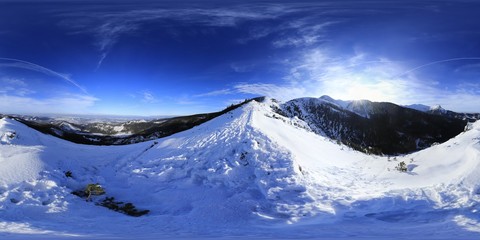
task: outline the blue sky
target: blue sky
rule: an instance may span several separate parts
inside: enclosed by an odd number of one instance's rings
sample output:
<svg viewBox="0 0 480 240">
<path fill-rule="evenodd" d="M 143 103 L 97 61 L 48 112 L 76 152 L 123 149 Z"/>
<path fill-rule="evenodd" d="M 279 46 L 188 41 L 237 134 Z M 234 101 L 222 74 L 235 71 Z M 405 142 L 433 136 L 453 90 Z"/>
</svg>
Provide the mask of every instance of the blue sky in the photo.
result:
<svg viewBox="0 0 480 240">
<path fill-rule="evenodd" d="M 441 105 L 445 108 L 457 111 L 480 112 L 480 21 L 475 21 L 480 11 L 480 1 L 235 1 L 145 1 L 0 1 L 0 113 L 52 113 L 138 115 L 177 115 L 216 111 L 247 98 L 264 95 L 284 101 L 300 97 L 317 97 L 324 95 L 346 100 L 364 99 L 409 104 Z"/>
</svg>

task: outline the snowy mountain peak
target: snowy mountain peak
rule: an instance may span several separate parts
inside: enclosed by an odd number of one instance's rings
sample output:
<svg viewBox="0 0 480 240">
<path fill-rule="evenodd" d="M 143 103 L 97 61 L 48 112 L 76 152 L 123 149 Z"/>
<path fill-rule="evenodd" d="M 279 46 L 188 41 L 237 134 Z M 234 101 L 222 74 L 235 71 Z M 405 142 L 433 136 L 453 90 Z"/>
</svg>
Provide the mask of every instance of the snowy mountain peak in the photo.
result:
<svg viewBox="0 0 480 240">
<path fill-rule="evenodd" d="M 430 108 L 429 110 L 433 112 L 447 113 L 446 112 L 448 111 L 446 110 L 445 109 L 440 106 L 442 105 L 435 105 L 431 107 Z"/>
<path fill-rule="evenodd" d="M 351 102 L 351 101 L 340 100 L 334 99 L 331 97 L 327 95 L 324 95 L 319 98 L 320 99 L 326 102 L 333 104 L 342 108 L 346 108 Z"/>
<path fill-rule="evenodd" d="M 447 113 L 448 110 L 447 110 L 440 106 L 442 105 L 437 105 L 429 106 L 421 104 L 414 104 L 410 105 L 407 105 L 403 106 L 411 109 L 413 109 L 424 112 L 428 112 L 444 114 Z"/>
<path fill-rule="evenodd" d="M 325 95 L 320 97 L 320 99 L 333 104 L 358 115 L 367 118 L 369 118 L 371 114 L 372 108 L 371 104 L 372 102 L 368 100 L 339 100 L 331 98 L 330 96 Z"/>
</svg>

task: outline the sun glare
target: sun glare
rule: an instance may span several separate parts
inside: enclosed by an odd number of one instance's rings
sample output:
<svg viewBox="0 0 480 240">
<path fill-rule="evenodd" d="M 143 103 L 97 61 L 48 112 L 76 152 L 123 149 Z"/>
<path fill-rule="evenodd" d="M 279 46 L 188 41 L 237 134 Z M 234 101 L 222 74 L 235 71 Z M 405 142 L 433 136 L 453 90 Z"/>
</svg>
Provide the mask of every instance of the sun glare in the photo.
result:
<svg viewBox="0 0 480 240">
<path fill-rule="evenodd" d="M 390 101 L 398 99 L 398 90 L 395 89 L 395 85 L 392 81 L 371 80 L 367 80 L 364 78 L 358 78 L 354 79 L 350 78 L 350 80 L 334 81 L 326 84 L 329 92 L 331 96 L 337 99 L 352 100 L 360 100 L 383 101 Z"/>
</svg>

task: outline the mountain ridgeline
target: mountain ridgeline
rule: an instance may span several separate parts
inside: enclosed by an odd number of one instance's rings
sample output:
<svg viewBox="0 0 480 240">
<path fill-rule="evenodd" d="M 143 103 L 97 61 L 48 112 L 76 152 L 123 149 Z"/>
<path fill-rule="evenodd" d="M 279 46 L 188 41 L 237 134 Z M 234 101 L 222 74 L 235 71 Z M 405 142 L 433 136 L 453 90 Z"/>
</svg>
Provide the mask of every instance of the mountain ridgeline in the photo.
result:
<svg viewBox="0 0 480 240">
<path fill-rule="evenodd" d="M 51 135 L 76 143 L 92 145 L 121 145 L 137 143 L 169 136 L 173 134 L 187 130 L 211 120 L 254 100 L 261 101 L 263 97 L 246 100 L 238 104 L 232 104 L 223 110 L 218 112 L 198 114 L 193 115 L 151 120 L 144 120 L 121 122 L 96 122 L 83 124 L 70 122 L 53 118 L 21 116 L 11 116 L 5 115 L 2 117 L 9 117 L 43 133 Z M 123 134 L 116 134 L 116 127 L 122 129 Z"/>
<path fill-rule="evenodd" d="M 401 106 L 386 102 L 373 102 L 365 100 L 355 101 L 334 100 L 326 95 L 319 98 L 301 98 L 292 100 L 285 103 L 276 103 L 273 107 L 278 114 L 288 118 L 297 118 L 304 121 L 313 132 L 344 144 L 358 151 L 381 155 L 395 155 L 413 152 L 429 147 L 436 143 L 442 143 L 464 131 L 467 123 L 480 119 L 480 114 L 472 114 L 458 113 L 442 109 L 442 107 L 418 109 Z M 7 116 L 25 124 L 41 132 L 55 136 L 76 143 L 95 145 L 122 145 L 136 143 L 166 137 L 176 133 L 184 131 L 204 123 L 238 108 L 251 101 L 263 102 L 265 98 L 260 97 L 244 101 L 236 105 L 232 105 L 221 111 L 217 112 L 161 119 L 128 121 L 124 122 L 106 121 L 81 123 L 52 118 L 46 118 L 19 116 Z"/>
<path fill-rule="evenodd" d="M 327 96 L 317 98 L 305 98 L 295 99 L 282 104 L 278 112 L 287 117 L 297 117 L 307 123 L 312 130 L 316 133 L 338 141 L 357 150 L 369 153 L 394 155 L 408 153 L 426 148 L 436 143 L 444 142 L 464 131 L 468 119 L 460 119 L 461 114 L 453 114 L 449 111 L 448 116 L 437 112 L 432 113 L 420 111 L 385 102 L 373 102 L 365 100 L 355 101 L 346 101 L 334 100 Z"/>
</svg>

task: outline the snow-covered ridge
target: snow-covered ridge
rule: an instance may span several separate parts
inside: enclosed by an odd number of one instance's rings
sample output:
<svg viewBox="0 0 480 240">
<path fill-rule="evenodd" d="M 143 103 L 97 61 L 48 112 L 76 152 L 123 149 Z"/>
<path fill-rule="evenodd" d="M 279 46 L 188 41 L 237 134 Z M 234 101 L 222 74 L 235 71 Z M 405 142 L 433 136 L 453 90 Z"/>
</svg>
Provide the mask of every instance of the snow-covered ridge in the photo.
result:
<svg viewBox="0 0 480 240">
<path fill-rule="evenodd" d="M 368 118 L 372 109 L 370 101 L 366 100 L 342 100 L 334 99 L 327 95 L 323 95 L 322 97 L 316 98 L 307 97 L 303 98 L 299 98 L 291 100 L 297 102 L 313 102 L 316 104 L 329 104 L 335 106 L 340 109 L 344 109 L 363 117 Z"/>
<path fill-rule="evenodd" d="M 330 97 L 330 96 L 325 95 L 318 98 L 324 101 L 329 103 L 334 104 L 344 109 L 352 112 L 360 116 L 367 118 L 369 118 L 371 113 L 373 109 L 372 108 L 371 101 L 367 100 L 337 100 Z"/>
<path fill-rule="evenodd" d="M 431 107 L 426 105 L 420 104 L 413 104 L 409 105 L 405 105 L 404 107 L 416 110 L 423 112 L 427 112 L 431 110 Z"/>
<path fill-rule="evenodd" d="M 446 237 L 469 238 L 476 236 L 480 197 L 480 123 L 471 124 L 469 130 L 446 142 L 413 154 L 393 158 L 368 155 L 350 149 L 312 132 L 306 123 L 297 118 L 287 118 L 275 112 L 279 107 L 275 101 L 268 99 L 260 103 L 254 101 L 192 129 L 158 140 L 124 146 L 89 146 L 75 144 L 42 134 L 10 119 L 0 119 L 0 231 L 12 238 L 21 232 L 51 237 L 73 235 L 97 238 L 116 236 L 132 237 L 177 236 L 226 236 L 314 237 L 388 236 L 430 238 Z M 138 218 L 131 218 L 84 201 L 69 193 L 93 182 L 103 185 L 108 195 L 120 200 L 134 202 L 137 207 L 152 210 L 148 215 Z M 408 172 L 402 173 L 394 169 L 402 161 L 407 164 Z M 72 171 L 73 178 L 66 177 L 64 171 Z"/>
<path fill-rule="evenodd" d="M 429 108 L 431 109 L 428 110 L 433 111 L 434 111 L 442 113 L 446 113 L 448 111 L 446 110 L 445 109 L 440 106 L 442 105 L 435 105 Z"/>
</svg>

